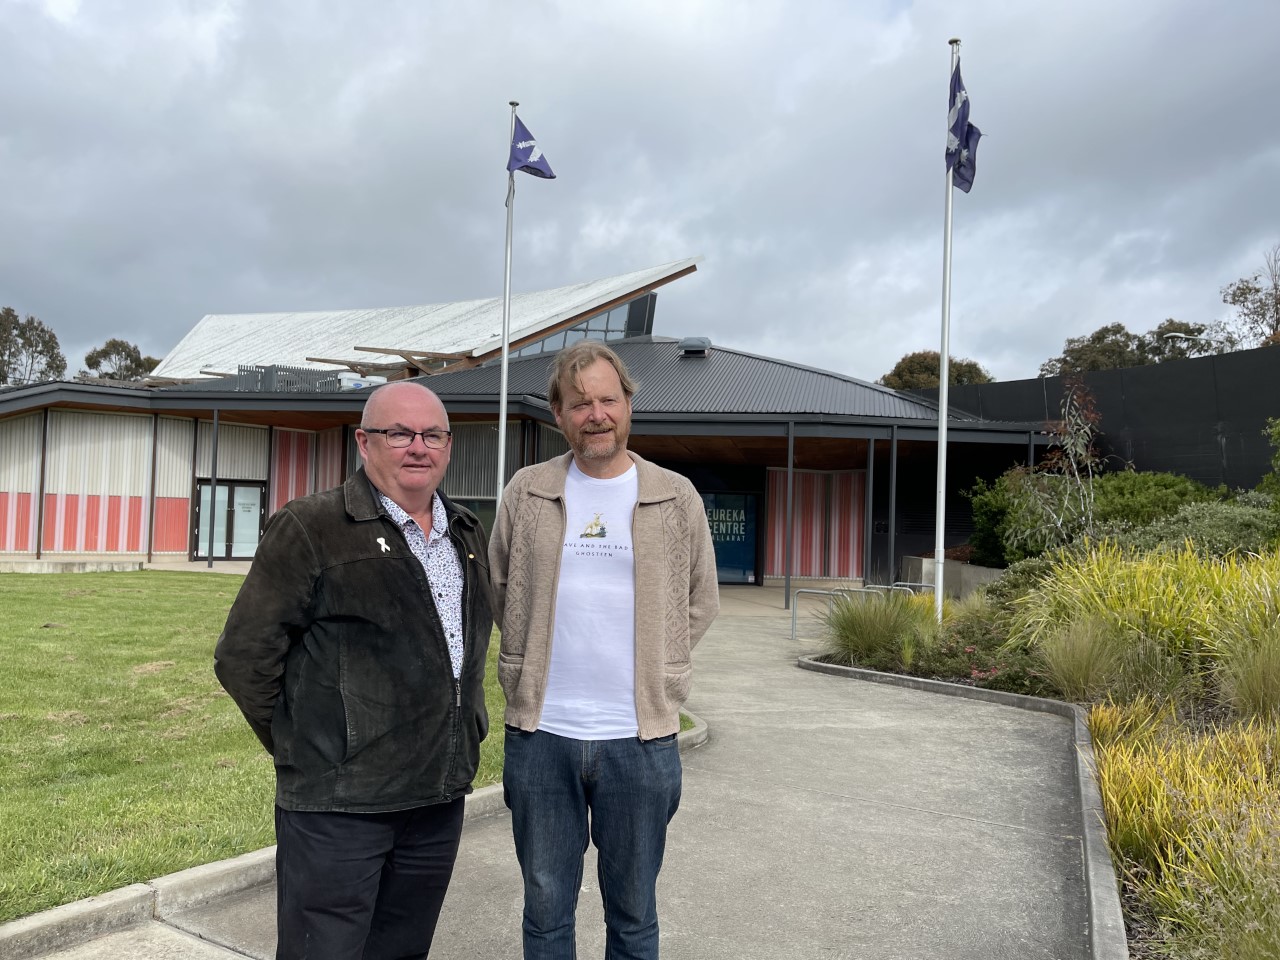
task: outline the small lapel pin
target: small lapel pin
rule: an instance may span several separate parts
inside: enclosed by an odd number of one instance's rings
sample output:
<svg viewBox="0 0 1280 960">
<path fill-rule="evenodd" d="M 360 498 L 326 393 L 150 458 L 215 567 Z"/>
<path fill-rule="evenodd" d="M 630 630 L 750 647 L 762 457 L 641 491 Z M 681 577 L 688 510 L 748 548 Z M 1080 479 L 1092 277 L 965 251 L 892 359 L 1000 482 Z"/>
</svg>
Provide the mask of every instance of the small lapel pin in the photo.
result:
<svg viewBox="0 0 1280 960">
<path fill-rule="evenodd" d="M 391 550 L 390 546 L 386 542 L 384 537 L 378 537 L 376 542 L 380 545 L 382 552 L 390 552 Z"/>
</svg>

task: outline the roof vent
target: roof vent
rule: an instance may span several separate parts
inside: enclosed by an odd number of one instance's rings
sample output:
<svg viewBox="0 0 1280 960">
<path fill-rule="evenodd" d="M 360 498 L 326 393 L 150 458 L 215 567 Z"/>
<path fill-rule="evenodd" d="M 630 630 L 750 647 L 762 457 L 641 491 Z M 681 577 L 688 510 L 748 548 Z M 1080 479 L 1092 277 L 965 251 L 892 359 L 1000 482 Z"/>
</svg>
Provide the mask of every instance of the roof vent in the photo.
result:
<svg viewBox="0 0 1280 960">
<path fill-rule="evenodd" d="M 704 337 L 686 337 L 679 341 L 678 346 L 683 357 L 707 357 L 711 348 L 711 339 Z"/>
</svg>

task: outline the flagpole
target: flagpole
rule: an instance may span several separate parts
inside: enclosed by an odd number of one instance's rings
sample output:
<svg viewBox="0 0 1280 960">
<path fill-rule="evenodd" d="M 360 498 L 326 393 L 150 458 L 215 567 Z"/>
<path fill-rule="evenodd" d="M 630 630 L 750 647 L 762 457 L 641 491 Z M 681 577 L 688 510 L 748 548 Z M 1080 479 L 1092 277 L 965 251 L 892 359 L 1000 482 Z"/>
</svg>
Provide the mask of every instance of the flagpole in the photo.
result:
<svg viewBox="0 0 1280 960">
<path fill-rule="evenodd" d="M 510 171 L 506 203 L 507 212 L 506 225 L 501 357 L 497 469 L 495 509 L 499 508 L 505 483 L 505 468 L 509 348 L 510 330 L 510 296 L 514 198 L 515 192 L 514 171 Z M 514 141 L 517 101 L 510 101 L 511 117 L 508 144 Z"/>
<path fill-rule="evenodd" d="M 944 553 L 948 409 L 949 405 L 949 323 L 951 288 L 951 269 L 953 170 L 948 164 L 945 184 L 943 278 L 937 447 L 937 484 L 934 576 L 935 614 L 938 622 L 942 623 L 945 560 Z M 951 50 L 951 75 L 955 71 L 959 56 L 960 38 L 948 40 Z"/>
</svg>

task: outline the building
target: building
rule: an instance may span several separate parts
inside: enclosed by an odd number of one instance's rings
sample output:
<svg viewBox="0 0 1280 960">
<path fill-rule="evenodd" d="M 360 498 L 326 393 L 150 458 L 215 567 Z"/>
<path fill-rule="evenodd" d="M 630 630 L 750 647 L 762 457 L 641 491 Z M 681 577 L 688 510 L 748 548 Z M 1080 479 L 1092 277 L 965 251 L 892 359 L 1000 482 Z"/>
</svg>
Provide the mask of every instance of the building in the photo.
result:
<svg viewBox="0 0 1280 960">
<path fill-rule="evenodd" d="M 0 560 L 108 557 L 146 561 L 251 558 L 267 516 L 291 498 L 338 485 L 358 466 L 354 437 L 367 387 L 384 378 L 423 376 L 449 408 L 456 443 L 444 490 L 490 521 L 497 492 L 501 301 L 493 300 L 380 310 L 205 317 L 165 358 L 148 384 L 46 383 L 0 392 Z M 642 386 L 634 403 L 632 449 L 689 476 L 707 501 L 722 581 L 758 583 L 775 576 L 895 580 L 900 556 L 934 546 L 937 410 L 933 402 L 854 379 L 691 339 L 653 337 L 657 287 L 696 271 L 696 260 L 684 260 L 625 275 L 513 298 L 505 474 L 568 449 L 545 402 L 549 354 L 582 336 L 612 341 Z M 966 540 L 968 509 L 959 491 L 1032 457 L 1045 440 L 1040 423 L 995 422 L 955 412 L 949 419 L 948 544 Z"/>
</svg>

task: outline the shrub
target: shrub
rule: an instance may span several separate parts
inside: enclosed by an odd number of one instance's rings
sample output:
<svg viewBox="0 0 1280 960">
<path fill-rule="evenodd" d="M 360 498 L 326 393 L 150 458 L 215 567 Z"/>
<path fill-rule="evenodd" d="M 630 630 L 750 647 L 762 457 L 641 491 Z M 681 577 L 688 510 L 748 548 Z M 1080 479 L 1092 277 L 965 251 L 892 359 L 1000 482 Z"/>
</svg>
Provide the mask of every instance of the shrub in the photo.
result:
<svg viewBox="0 0 1280 960">
<path fill-rule="evenodd" d="M 992 567 L 1005 567 L 1026 559 L 1035 557 L 1074 538 L 1080 519 L 1062 508 L 1063 503 L 1073 503 L 1071 489 L 1088 491 L 1090 485 L 1056 473 L 1031 471 L 1024 467 L 1014 467 L 989 484 L 979 480 L 967 494 L 972 504 L 974 531 L 970 537 L 974 563 Z"/>
<path fill-rule="evenodd" d="M 1214 500 L 1216 494 L 1203 484 L 1175 474 L 1126 470 L 1098 475 L 1093 480 L 1095 522 L 1106 525 L 1125 523 L 1139 527 L 1161 518 L 1175 514 L 1184 504 Z"/>
<path fill-rule="evenodd" d="M 1275 510 L 1280 507 L 1280 501 L 1276 496 L 1261 489 L 1236 491 L 1232 498 L 1232 502 L 1241 506 L 1255 507 L 1268 510 Z"/>
<path fill-rule="evenodd" d="M 967 494 L 972 504 L 974 531 L 971 537 L 975 563 L 1001 568 L 1087 538 L 1116 537 L 1127 543 L 1135 530 L 1175 514 L 1188 504 L 1213 502 L 1225 491 L 1216 491 L 1186 477 L 1168 473 L 1125 471 L 1101 474 L 1077 483 L 1072 477 L 1015 467 L 990 484 L 980 479 Z M 1045 509 L 1045 501 L 1088 501 L 1092 507 L 1080 515 Z M 1085 492 L 1073 498 L 1067 494 L 1075 483 Z M 1256 505 L 1249 500 L 1241 505 Z"/>
<path fill-rule="evenodd" d="M 971 501 L 973 528 L 969 541 L 972 550 L 971 559 L 973 563 L 983 566 L 1002 568 L 1008 565 L 1004 540 L 1004 530 L 1009 507 L 1007 485 L 1002 476 L 991 484 L 981 479 L 964 495 Z"/>
<path fill-rule="evenodd" d="M 1021 560 L 1010 565 L 998 580 L 986 587 L 985 594 L 988 601 L 999 608 L 1008 609 L 1014 601 L 1023 596 L 1042 583 L 1050 574 L 1054 568 L 1055 557 L 1051 556 L 1040 556 Z"/>
<path fill-rule="evenodd" d="M 941 680 L 1036 696 L 1051 696 L 1058 692 L 1046 679 L 1034 657 L 1023 651 L 1002 649 L 1007 638 L 1006 617 L 1001 608 L 989 601 L 982 591 L 976 591 L 959 601 L 945 605 L 943 624 L 922 636 L 913 648 L 914 661 L 901 664 L 905 672 Z"/>
<path fill-rule="evenodd" d="M 1275 545 L 1280 536 L 1280 514 L 1266 508 L 1245 505 L 1237 502 L 1196 502 L 1183 505 L 1174 515 L 1160 519 L 1116 538 L 1121 545 L 1144 551 L 1176 548 L 1186 542 L 1192 543 L 1197 553 L 1204 557 L 1222 557 L 1234 553 L 1260 553 Z"/>
</svg>

